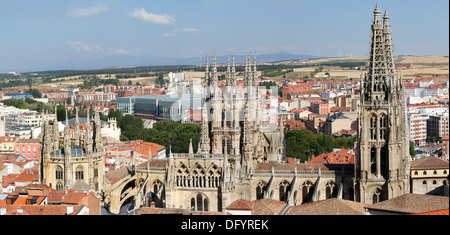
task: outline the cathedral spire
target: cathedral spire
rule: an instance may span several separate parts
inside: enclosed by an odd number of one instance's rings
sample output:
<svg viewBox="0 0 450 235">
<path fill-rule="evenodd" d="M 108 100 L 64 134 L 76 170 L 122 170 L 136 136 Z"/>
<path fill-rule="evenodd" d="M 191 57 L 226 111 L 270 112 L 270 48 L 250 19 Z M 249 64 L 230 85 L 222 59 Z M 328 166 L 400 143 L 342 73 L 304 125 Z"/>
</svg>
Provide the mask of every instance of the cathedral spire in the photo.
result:
<svg viewBox="0 0 450 235">
<path fill-rule="evenodd" d="M 405 99 L 401 96 L 404 92 L 395 73 L 394 60 L 391 39 L 391 32 L 389 24 L 389 15 L 386 10 L 381 23 L 381 13 L 377 3 L 374 13 L 374 20 L 371 27 L 372 31 L 368 70 L 361 82 L 361 96 L 358 120 L 359 124 L 357 138 L 355 145 L 355 169 L 356 187 L 355 200 L 364 203 L 375 203 L 401 195 L 409 191 L 409 139 L 407 135 L 406 112 Z"/>
<path fill-rule="evenodd" d="M 206 52 L 206 57 L 205 72 L 205 80 L 204 85 L 205 87 L 209 86 L 209 71 L 208 56 Z"/>
</svg>

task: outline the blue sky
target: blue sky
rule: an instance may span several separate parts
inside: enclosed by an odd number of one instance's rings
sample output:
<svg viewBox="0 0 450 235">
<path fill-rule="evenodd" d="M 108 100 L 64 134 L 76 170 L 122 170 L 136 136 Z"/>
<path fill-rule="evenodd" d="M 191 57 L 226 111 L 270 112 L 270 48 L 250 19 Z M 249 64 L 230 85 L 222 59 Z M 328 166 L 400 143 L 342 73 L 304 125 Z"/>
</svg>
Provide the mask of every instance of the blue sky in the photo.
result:
<svg viewBox="0 0 450 235">
<path fill-rule="evenodd" d="M 339 56 L 363 56 L 369 54 L 370 26 L 376 1 L 360 0 L 193 0 L 186 1 L 178 0 L 151 1 L 131 0 L 79 0 L 75 1 L 45 0 L 0 0 L 0 71 L 17 71 L 31 69 L 46 69 L 49 64 L 68 64 L 72 61 L 96 59 L 116 55 L 149 55 L 186 58 L 199 56 L 199 50 L 218 55 L 239 55 L 251 53 L 262 54 L 284 52 L 328 57 Z M 432 55 L 448 55 L 449 47 L 449 0 L 377 0 L 383 13 L 387 7 L 389 13 L 395 54 Z"/>
</svg>

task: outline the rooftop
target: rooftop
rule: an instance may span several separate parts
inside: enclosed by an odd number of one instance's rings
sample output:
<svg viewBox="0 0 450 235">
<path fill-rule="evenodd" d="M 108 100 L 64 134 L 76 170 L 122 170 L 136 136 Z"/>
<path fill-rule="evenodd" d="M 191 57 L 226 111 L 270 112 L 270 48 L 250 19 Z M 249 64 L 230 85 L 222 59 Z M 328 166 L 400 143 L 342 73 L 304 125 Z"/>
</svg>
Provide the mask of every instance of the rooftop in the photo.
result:
<svg viewBox="0 0 450 235">
<path fill-rule="evenodd" d="M 370 210 L 390 212 L 402 214 L 413 214 L 430 212 L 440 210 L 449 210 L 449 197 L 443 196 L 412 194 L 408 193 L 401 196 L 397 197 L 365 207 Z"/>
<path fill-rule="evenodd" d="M 410 162 L 410 165 L 411 169 L 448 169 L 449 167 L 449 162 L 450 161 L 435 157 L 426 157 L 418 159 L 417 159 Z"/>
<path fill-rule="evenodd" d="M 295 206 L 289 209 L 286 213 L 286 215 L 364 215 L 365 211 L 364 207 L 368 205 L 365 204 L 348 200 L 341 199 L 335 198 L 330 198 L 332 199 L 323 200 L 315 202 L 312 202 Z"/>
</svg>

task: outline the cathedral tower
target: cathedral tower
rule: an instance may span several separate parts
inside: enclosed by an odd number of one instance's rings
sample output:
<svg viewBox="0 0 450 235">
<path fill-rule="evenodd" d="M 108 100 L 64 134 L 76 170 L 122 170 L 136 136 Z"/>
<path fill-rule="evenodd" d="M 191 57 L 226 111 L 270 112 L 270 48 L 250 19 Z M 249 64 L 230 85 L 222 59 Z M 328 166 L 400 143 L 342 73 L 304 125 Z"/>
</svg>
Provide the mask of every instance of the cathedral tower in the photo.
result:
<svg viewBox="0 0 450 235">
<path fill-rule="evenodd" d="M 372 26 L 371 44 L 368 68 L 368 72 L 361 79 L 361 88 L 359 112 L 359 123 L 357 139 L 355 146 L 356 153 L 355 160 L 355 199 L 360 202 L 370 204 L 393 198 L 409 192 L 409 138 L 406 120 L 406 107 L 402 80 L 395 71 L 388 12 L 386 11 L 382 20 L 380 11 L 377 4 L 374 13 L 374 18 Z"/>
</svg>

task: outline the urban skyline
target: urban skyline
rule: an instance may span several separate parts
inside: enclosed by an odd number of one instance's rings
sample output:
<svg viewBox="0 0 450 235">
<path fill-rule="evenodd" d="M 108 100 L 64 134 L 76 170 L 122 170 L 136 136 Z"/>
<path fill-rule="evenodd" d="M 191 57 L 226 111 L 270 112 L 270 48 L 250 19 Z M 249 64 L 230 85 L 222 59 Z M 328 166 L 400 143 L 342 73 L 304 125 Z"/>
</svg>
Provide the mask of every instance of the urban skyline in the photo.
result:
<svg viewBox="0 0 450 235">
<path fill-rule="evenodd" d="M 86 1 L 68 2 L 46 1 L 0 1 L 0 26 L 2 33 L 0 41 L 4 46 L 0 55 L 0 72 L 44 70 L 57 68 L 68 69 L 85 60 L 93 61 L 104 58 L 114 57 L 123 62 L 133 57 L 146 55 L 150 56 L 184 58 L 199 57 L 200 52 L 221 55 L 267 54 L 287 51 L 294 54 L 330 57 L 368 56 L 370 38 L 361 32 L 369 32 L 366 26 L 372 19 L 365 14 L 374 4 L 354 0 L 340 1 L 295 1 L 291 0 L 279 1 L 191 1 L 187 3 L 170 1 L 157 2 L 113 0 L 115 1 Z M 448 1 L 437 0 L 432 2 L 412 1 L 379 2 L 379 7 L 399 16 L 392 20 L 393 27 L 394 53 L 398 55 L 448 55 Z"/>
</svg>

